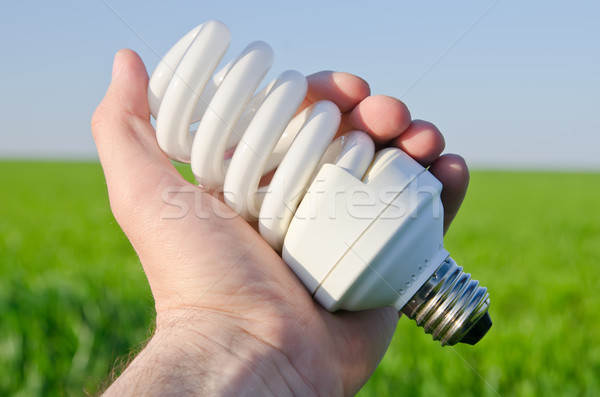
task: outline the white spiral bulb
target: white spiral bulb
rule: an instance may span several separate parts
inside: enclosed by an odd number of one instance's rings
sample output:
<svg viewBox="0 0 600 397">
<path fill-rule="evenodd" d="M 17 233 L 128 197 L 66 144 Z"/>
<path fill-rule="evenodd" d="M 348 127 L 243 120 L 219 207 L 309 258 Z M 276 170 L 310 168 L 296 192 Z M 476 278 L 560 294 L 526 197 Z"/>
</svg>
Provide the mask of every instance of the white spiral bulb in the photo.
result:
<svg viewBox="0 0 600 397">
<path fill-rule="evenodd" d="M 229 45 L 230 35 L 228 28 L 221 22 L 209 21 L 188 32 L 163 58 L 153 73 L 149 83 L 148 96 L 151 113 L 156 119 L 157 140 L 163 151 L 174 160 L 191 163 L 193 173 L 200 185 L 215 190 L 223 189 L 226 203 L 248 220 L 258 220 L 260 233 L 276 250 L 281 251 L 285 234 L 296 209 L 312 178 L 324 163 L 334 163 L 344 168 L 359 179 L 365 174 L 374 156 L 374 143 L 365 132 L 353 131 L 331 143 L 339 127 L 341 115 L 336 105 L 328 101 L 320 101 L 303 110 L 295 116 L 307 92 L 307 82 L 304 76 L 295 70 L 286 71 L 256 94 L 256 90 L 273 64 L 273 51 L 269 45 L 259 41 L 249 44 L 237 59 L 214 73 Z M 261 176 L 277 169 L 268 187 L 259 187 Z M 199 121 L 197 131 L 190 131 L 190 125 Z M 233 155 L 229 161 L 226 156 L 235 148 Z"/>
</svg>

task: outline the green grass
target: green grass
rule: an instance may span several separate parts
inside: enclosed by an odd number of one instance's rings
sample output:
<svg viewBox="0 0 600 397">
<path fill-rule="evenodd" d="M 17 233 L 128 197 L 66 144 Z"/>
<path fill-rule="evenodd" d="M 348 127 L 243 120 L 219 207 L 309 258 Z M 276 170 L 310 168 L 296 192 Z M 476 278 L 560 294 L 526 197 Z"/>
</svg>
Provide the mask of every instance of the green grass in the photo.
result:
<svg viewBox="0 0 600 397">
<path fill-rule="evenodd" d="M 547 395 L 600 395 L 600 303 L 598 299 L 600 256 L 600 174 L 474 172 L 467 200 L 445 241 L 454 258 L 486 286 L 491 293 L 493 328 L 478 346 L 441 347 L 406 318 L 400 321 L 391 347 L 375 374 L 362 391 L 361 396 L 412 395 L 510 396 Z M 0 162 L 0 375 L 0 395 L 81 395 L 84 390 L 94 394 L 116 359 L 123 359 L 147 338 L 153 315 L 153 304 L 138 259 L 110 213 L 102 172 L 98 164 L 27 162 Z"/>
</svg>

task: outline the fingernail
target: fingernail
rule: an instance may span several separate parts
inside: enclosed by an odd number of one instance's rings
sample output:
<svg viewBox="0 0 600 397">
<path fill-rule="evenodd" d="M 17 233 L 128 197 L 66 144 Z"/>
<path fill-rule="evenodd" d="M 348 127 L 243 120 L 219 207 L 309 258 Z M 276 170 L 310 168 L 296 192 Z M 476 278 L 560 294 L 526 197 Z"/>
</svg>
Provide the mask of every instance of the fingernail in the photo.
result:
<svg viewBox="0 0 600 397">
<path fill-rule="evenodd" d="M 112 80 L 116 79 L 121 71 L 123 66 L 123 62 L 122 58 L 121 51 L 118 51 L 115 55 L 113 64 L 112 75 Z"/>
</svg>

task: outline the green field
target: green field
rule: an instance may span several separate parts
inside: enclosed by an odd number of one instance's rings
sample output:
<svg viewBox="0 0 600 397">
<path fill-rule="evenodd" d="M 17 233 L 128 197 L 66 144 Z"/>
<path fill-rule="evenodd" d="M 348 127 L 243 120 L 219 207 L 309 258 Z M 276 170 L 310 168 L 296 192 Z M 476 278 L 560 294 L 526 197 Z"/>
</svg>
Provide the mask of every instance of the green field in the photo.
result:
<svg viewBox="0 0 600 397">
<path fill-rule="evenodd" d="M 446 239 L 446 246 L 456 260 L 488 287 L 492 298 L 491 315 L 495 326 L 478 346 L 440 347 L 410 321 L 402 318 L 388 354 L 360 396 L 410 395 L 463 396 L 589 396 L 600 395 L 600 275 L 600 174 L 489 172 L 474 172 L 467 200 Z M 0 395 L 78 395 L 96 392 L 117 358 L 123 360 L 145 340 L 153 315 L 153 303 L 138 259 L 110 213 L 102 172 L 97 163 L 0 162 Z"/>
</svg>

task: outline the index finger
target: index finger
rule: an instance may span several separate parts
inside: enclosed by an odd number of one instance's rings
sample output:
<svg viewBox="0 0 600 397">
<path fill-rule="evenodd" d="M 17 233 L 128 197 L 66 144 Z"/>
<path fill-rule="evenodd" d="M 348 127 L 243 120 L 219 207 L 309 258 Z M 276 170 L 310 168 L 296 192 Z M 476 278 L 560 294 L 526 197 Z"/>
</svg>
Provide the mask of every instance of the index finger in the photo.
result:
<svg viewBox="0 0 600 397">
<path fill-rule="evenodd" d="M 367 82 L 357 76 L 343 72 L 323 71 L 307 76 L 308 86 L 308 91 L 306 97 L 299 110 L 301 110 L 320 100 L 328 100 L 336 104 L 342 113 L 348 112 L 358 105 L 363 100 L 370 95 L 370 88 Z"/>
</svg>

